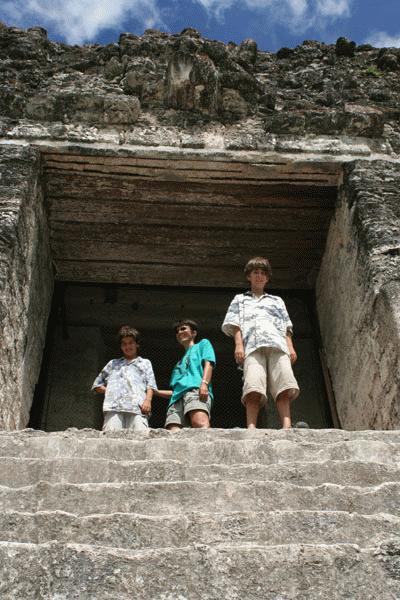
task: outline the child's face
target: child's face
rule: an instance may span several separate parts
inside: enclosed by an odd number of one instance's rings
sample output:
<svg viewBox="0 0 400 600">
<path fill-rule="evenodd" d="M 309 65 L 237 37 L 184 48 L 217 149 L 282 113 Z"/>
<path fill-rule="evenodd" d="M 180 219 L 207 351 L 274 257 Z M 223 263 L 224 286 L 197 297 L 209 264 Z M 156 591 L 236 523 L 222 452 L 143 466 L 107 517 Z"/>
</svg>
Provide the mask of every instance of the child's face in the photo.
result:
<svg viewBox="0 0 400 600">
<path fill-rule="evenodd" d="M 247 278 L 252 288 L 264 288 L 264 287 L 268 282 L 268 277 L 266 273 L 263 269 L 254 269 L 248 274 Z"/>
<path fill-rule="evenodd" d="M 135 339 L 131 336 L 127 336 L 121 339 L 121 350 L 123 354 L 126 359 L 132 359 L 136 357 L 138 352 L 138 347 L 139 347 Z"/>
<path fill-rule="evenodd" d="M 176 338 L 179 343 L 183 345 L 184 345 L 191 342 L 195 340 L 196 334 L 196 332 L 192 330 L 190 326 L 188 325 L 180 325 L 176 330 Z"/>
</svg>

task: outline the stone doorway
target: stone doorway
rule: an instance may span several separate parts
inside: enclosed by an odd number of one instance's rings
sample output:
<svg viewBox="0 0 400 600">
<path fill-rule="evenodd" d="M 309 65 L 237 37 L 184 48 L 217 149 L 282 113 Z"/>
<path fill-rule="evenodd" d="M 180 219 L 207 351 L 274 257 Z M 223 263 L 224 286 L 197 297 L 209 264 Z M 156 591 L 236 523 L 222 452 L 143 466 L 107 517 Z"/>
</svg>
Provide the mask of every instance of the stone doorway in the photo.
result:
<svg viewBox="0 0 400 600">
<path fill-rule="evenodd" d="M 142 352 L 153 360 L 160 385 L 165 386 L 172 366 L 179 356 L 170 328 L 176 316 L 191 315 L 203 325 L 203 334 L 212 339 L 220 356 L 220 365 L 216 373 L 216 387 L 221 386 L 220 400 L 215 403 L 213 425 L 226 427 L 243 426 L 243 413 L 239 403 L 241 379 L 232 360 L 232 342 L 220 333 L 220 324 L 232 294 L 243 288 L 243 263 L 255 254 L 269 256 L 273 267 L 273 286 L 286 300 L 295 323 L 300 360 L 297 368 L 305 392 L 293 417 L 306 420 L 315 428 L 332 425 L 326 403 L 317 345 L 316 323 L 313 319 L 313 291 L 337 194 L 340 171 L 339 165 L 319 162 L 288 162 L 280 158 L 249 154 L 238 157 L 233 154 L 202 156 L 192 151 L 179 155 L 144 151 L 110 156 L 100 150 L 79 152 L 51 149 L 43 151 L 44 182 L 53 262 L 56 272 L 58 307 L 54 326 L 46 377 L 42 375 L 35 404 L 45 403 L 44 411 L 34 408 L 35 418 L 45 430 L 70 427 L 101 426 L 100 402 L 87 392 L 95 375 L 110 357 L 119 354 L 113 343 L 116 330 L 123 322 L 131 322 L 144 332 L 145 344 Z M 67 373 L 71 386 L 69 393 L 76 405 L 69 410 L 65 390 L 58 382 Z M 237 407 L 232 414 L 226 408 L 226 380 Z M 163 425 L 163 406 L 155 408 L 152 425 Z M 83 380 L 76 379 L 74 372 L 75 356 L 80 356 Z M 276 415 L 268 415 L 268 425 L 277 425 Z M 90 350 L 82 354 L 81 344 Z M 153 344 L 158 335 L 162 343 Z M 140 312 L 144 306 L 148 314 Z"/>
<path fill-rule="evenodd" d="M 94 378 L 107 361 L 120 355 L 116 335 L 119 325 L 130 322 L 141 331 L 143 339 L 141 354 L 152 360 L 159 388 L 167 388 L 171 369 L 180 356 L 180 350 L 175 341 L 171 325 L 176 318 L 190 316 L 199 321 L 201 337 L 208 337 L 215 347 L 218 363 L 214 377 L 215 399 L 212 417 L 212 426 L 227 428 L 245 426 L 244 412 L 240 402 L 241 376 L 233 361 L 233 343 L 219 329 L 229 301 L 239 289 L 228 289 L 111 285 L 59 284 L 56 288 L 40 384 L 37 388 L 32 411 L 31 425 L 49 431 L 63 430 L 69 427 L 85 427 L 102 428 L 101 397 L 89 392 Z M 313 298 L 310 292 L 276 290 L 285 300 L 294 323 L 299 359 L 295 371 L 303 392 L 293 407 L 294 420 L 305 420 L 314 428 L 332 427 L 318 352 L 319 338 L 313 311 Z M 166 408 L 165 401 L 155 398 L 151 423 L 152 427 L 163 427 Z M 269 402 L 268 413 L 261 416 L 260 427 L 278 427 L 279 423 L 273 403 Z"/>
<path fill-rule="evenodd" d="M 2 265 L 1 330 L 5 343 L 0 344 L 1 428 L 24 428 L 28 423 L 34 389 L 37 384 L 54 281 L 100 285 L 184 286 L 191 289 L 236 289 L 243 286 L 241 270 L 247 259 L 257 254 L 269 256 L 273 265 L 275 289 L 316 295 L 318 316 L 326 358 L 325 377 L 332 380 L 331 406 L 338 405 L 333 424 L 351 429 L 396 427 L 399 421 L 398 400 L 399 311 L 397 222 L 398 218 L 398 165 L 369 157 L 354 159 L 354 151 L 347 157 L 331 140 L 337 156 L 325 150 L 298 154 L 295 146 L 274 152 L 206 148 L 202 149 L 125 147 L 47 142 L 29 146 L 11 145 L 3 148 L 1 171 L 4 189 L 15 204 L 11 221 L 8 201 L 0 211 L 11 234 Z M 41 418 L 35 408 L 31 415 L 31 424 Z"/>
</svg>

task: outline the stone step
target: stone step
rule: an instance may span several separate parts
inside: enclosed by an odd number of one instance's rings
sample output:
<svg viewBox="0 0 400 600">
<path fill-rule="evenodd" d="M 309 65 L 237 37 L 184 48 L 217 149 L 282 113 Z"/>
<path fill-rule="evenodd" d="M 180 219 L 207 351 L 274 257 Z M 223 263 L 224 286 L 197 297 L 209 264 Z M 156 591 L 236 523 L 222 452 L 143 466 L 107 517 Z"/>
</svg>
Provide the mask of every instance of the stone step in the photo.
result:
<svg viewBox="0 0 400 600">
<path fill-rule="evenodd" d="M 42 543 L 58 540 L 69 543 L 140 550 L 138 549 L 188 546 L 197 543 L 212 545 L 219 543 L 253 543 L 267 545 L 277 545 L 294 543 L 321 544 L 356 543 L 363 548 L 377 545 L 392 538 L 400 538 L 400 518 L 387 514 L 361 515 L 345 512 L 303 510 L 299 511 L 278 510 L 268 511 L 247 511 L 226 513 L 192 512 L 181 514 L 147 516 L 142 514 L 116 513 L 81 516 L 59 511 L 40 511 L 36 513 L 27 513 L 10 510 L 0 512 L 0 540 L 9 542 Z"/>
<path fill-rule="evenodd" d="M 266 482 L 256 481 L 243 483 L 232 481 L 208 482 L 194 482 L 131 483 L 73 484 L 64 483 L 52 484 L 41 482 L 35 485 L 18 488 L 0 487 L 0 509 L 33 512 L 41 510 L 60 510 L 81 515 L 118 512 L 139 513 L 152 515 L 173 514 L 207 508 L 210 512 L 254 510 L 263 510 L 268 511 L 283 507 L 289 510 L 301 510 L 306 508 L 312 510 L 357 512 L 362 514 L 387 513 L 400 516 L 400 504 L 398 500 L 400 491 L 400 483 L 385 483 L 372 487 L 345 486 L 328 483 L 316 486 L 301 486 L 285 482 Z"/>
<path fill-rule="evenodd" d="M 369 430 L 351 431 L 340 429 L 293 429 L 289 430 L 275 429 L 258 429 L 248 430 L 243 428 L 223 429 L 214 428 L 208 429 L 195 429 L 185 428 L 173 434 L 163 429 L 150 429 L 146 432 L 132 432 L 124 430 L 106 433 L 95 429 L 82 429 L 70 428 L 66 430 L 55 432 L 48 432 L 32 429 L 27 429 L 15 431 L 0 431 L 0 440 L 7 438 L 23 439 L 30 438 L 68 437 L 83 440 L 93 438 L 110 438 L 127 440 L 150 439 L 190 439 L 192 443 L 202 442 L 207 440 L 212 441 L 219 439 L 242 440 L 267 438 L 272 440 L 289 438 L 304 439 L 322 443 L 334 441 L 365 440 L 390 441 L 394 443 L 400 443 L 400 430 Z"/>
<path fill-rule="evenodd" d="M 189 464 L 174 460 L 149 460 L 125 461 L 109 460 L 98 458 L 69 458 L 39 459 L 3 457 L 0 463 L 0 485 L 11 487 L 21 487 L 43 481 L 50 483 L 64 482 L 75 483 L 129 482 L 140 481 L 144 482 L 203 481 L 285 481 L 299 485 L 330 483 L 341 485 L 371 486 L 386 482 L 400 482 L 400 468 L 393 465 L 367 462 L 343 461 L 304 462 L 284 462 L 277 464 L 239 464 L 235 465 L 215 464 Z M 209 456 L 210 462 L 214 458 Z"/>
<path fill-rule="evenodd" d="M 336 430 L 332 430 L 332 438 L 325 431 L 319 439 L 317 433 L 300 430 L 274 432 L 272 436 L 267 430 L 259 430 L 254 434 L 246 431 L 221 433 L 218 429 L 214 438 L 210 431 L 204 434 L 195 432 L 173 435 L 166 432 L 156 430 L 147 437 L 139 434 L 105 436 L 98 432 L 89 432 L 85 435 L 68 432 L 61 434 L 45 434 L 29 433 L 0 435 L 0 457 L 39 458 L 46 459 L 63 457 L 68 458 L 106 458 L 110 460 L 175 460 L 190 464 L 261 464 L 275 464 L 285 462 L 323 462 L 328 460 L 345 461 L 375 462 L 396 465 L 400 464 L 400 444 L 396 435 L 369 436 L 363 431 L 364 437 L 351 434 L 337 436 Z"/>
<path fill-rule="evenodd" d="M 358 546 L 349 544 L 328 545 L 296 544 L 267 547 L 255 544 L 236 544 L 198 545 L 186 547 L 135 551 L 71 544 L 52 543 L 39 545 L 2 542 L 0 546 L 0 560 L 3 567 L 0 582 L 0 597 L 4 600 L 20 600 L 30 598 L 45 600 L 66 599 L 95 600 L 217 600 L 226 599 L 271 600 L 301 598 L 312 600 L 330 599 L 335 600 L 393 600 L 400 589 L 396 580 L 395 559 L 386 546 L 362 552 Z"/>
</svg>

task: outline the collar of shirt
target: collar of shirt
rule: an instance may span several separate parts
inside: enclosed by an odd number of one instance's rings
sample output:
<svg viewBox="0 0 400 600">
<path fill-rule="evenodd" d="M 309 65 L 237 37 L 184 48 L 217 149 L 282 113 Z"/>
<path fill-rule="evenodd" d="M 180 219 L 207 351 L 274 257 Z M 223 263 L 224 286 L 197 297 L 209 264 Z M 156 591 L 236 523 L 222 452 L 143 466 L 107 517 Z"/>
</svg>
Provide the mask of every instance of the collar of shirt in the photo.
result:
<svg viewBox="0 0 400 600">
<path fill-rule="evenodd" d="M 135 363 L 136 361 L 140 362 L 141 358 L 142 357 L 137 356 L 136 357 L 130 360 L 129 360 L 124 357 L 120 360 L 122 360 L 122 364 L 129 365 Z"/>
<path fill-rule="evenodd" d="M 250 297 L 250 298 L 259 300 L 265 297 L 267 297 L 270 295 L 266 292 L 264 292 L 261 296 L 257 296 L 249 290 L 250 291 L 246 291 L 244 295 Z"/>
</svg>

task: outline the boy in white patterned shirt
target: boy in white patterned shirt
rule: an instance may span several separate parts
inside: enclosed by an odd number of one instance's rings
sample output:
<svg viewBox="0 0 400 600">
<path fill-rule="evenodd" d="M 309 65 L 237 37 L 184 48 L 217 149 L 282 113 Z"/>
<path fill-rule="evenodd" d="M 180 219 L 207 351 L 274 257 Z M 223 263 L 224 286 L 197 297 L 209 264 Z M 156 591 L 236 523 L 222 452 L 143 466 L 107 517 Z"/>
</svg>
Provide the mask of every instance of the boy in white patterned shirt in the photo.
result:
<svg viewBox="0 0 400 600">
<path fill-rule="evenodd" d="M 148 430 L 148 418 L 151 412 L 151 407 L 153 391 L 157 388 L 152 367 L 150 360 L 138 356 L 139 344 L 139 331 L 125 324 L 119 331 L 118 336 L 123 357 L 109 361 L 93 383 L 92 390 L 105 395 L 103 406 L 104 420 L 103 431 L 110 431 L 124 429 L 136 431 Z"/>
<path fill-rule="evenodd" d="M 258 414 L 261 406 L 267 403 L 267 389 L 275 400 L 282 426 L 285 430 L 291 427 L 290 403 L 299 395 L 299 387 L 293 373 L 292 366 L 297 359 L 292 340 L 293 327 L 283 301 L 280 297 L 267 294 L 265 288 L 271 277 L 272 271 L 269 261 L 262 257 L 254 257 L 246 265 L 244 271 L 252 289 L 248 292 L 236 295 L 229 307 L 222 326 L 222 331 L 235 339 L 235 360 L 239 365 L 243 365 L 244 375 L 242 402 L 246 408 L 247 428 L 256 428 Z"/>
</svg>

